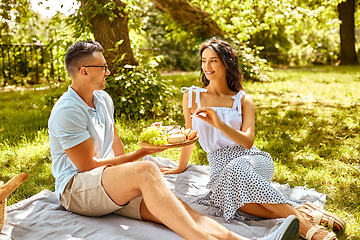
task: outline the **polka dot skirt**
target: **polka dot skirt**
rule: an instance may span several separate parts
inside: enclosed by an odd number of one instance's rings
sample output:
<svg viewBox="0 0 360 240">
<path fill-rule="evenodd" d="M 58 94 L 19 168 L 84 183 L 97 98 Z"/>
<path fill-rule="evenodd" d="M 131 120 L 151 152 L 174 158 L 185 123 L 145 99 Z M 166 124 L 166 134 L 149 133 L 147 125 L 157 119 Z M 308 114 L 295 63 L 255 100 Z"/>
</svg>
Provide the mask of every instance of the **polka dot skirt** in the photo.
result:
<svg viewBox="0 0 360 240">
<path fill-rule="evenodd" d="M 230 219 L 244 220 L 257 220 L 262 218 L 255 216 L 236 210 L 246 203 L 268 203 L 272 204 L 287 203 L 295 207 L 299 204 L 291 199 L 282 195 L 274 188 L 270 185 L 274 172 L 274 166 L 272 158 L 268 153 L 261 151 L 254 146 L 249 150 L 240 145 L 232 147 L 228 147 L 212 152 L 208 153 L 208 159 L 210 167 L 210 181 L 206 187 L 211 191 L 198 199 L 197 203 L 218 208 L 212 210 L 209 214 L 217 216 L 223 216 L 226 221 Z"/>
</svg>

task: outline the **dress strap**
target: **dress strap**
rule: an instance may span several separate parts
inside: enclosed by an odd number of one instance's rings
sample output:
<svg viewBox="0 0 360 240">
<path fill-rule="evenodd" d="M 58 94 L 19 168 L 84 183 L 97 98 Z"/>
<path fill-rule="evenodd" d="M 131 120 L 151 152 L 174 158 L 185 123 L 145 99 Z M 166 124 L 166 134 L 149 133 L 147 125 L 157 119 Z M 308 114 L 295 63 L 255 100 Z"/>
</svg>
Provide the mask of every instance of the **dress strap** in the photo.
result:
<svg viewBox="0 0 360 240">
<path fill-rule="evenodd" d="M 242 114 L 241 100 L 244 95 L 246 95 L 245 91 L 242 90 L 237 93 L 237 94 L 232 97 L 234 99 L 234 103 L 232 108 L 235 109 L 237 108 L 239 116 L 240 115 Z"/>
<path fill-rule="evenodd" d="M 188 91 L 190 91 L 188 95 L 189 96 L 188 101 L 188 108 L 191 108 L 192 106 L 192 99 L 193 95 L 192 93 L 194 89 L 195 91 L 195 98 L 196 96 L 195 102 L 197 105 L 197 107 L 201 107 L 200 98 L 200 93 L 203 92 L 207 92 L 207 89 L 202 88 L 192 85 L 194 86 L 188 87 L 183 87 L 181 88 L 181 92 L 184 93 Z"/>
</svg>

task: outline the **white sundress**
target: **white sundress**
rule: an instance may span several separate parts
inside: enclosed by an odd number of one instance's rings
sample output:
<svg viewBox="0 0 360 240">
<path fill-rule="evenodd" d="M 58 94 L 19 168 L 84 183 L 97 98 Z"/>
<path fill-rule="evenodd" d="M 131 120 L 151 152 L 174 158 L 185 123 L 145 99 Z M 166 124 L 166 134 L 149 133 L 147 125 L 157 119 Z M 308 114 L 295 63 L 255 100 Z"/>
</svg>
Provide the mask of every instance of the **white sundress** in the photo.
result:
<svg viewBox="0 0 360 240">
<path fill-rule="evenodd" d="M 197 131 L 199 135 L 199 143 L 206 153 L 210 168 L 210 181 L 206 186 L 210 191 L 195 202 L 203 205 L 215 207 L 209 214 L 217 216 L 223 216 L 225 220 L 235 219 L 243 221 L 248 220 L 257 220 L 261 218 L 237 210 L 246 203 L 259 203 L 263 204 L 268 203 L 272 204 L 287 203 L 297 208 L 300 202 L 284 196 L 270 185 L 274 172 L 274 166 L 273 161 L 269 153 L 263 152 L 254 146 L 249 150 L 231 140 L 220 131 L 209 124 L 198 118 L 192 118 L 192 128 Z M 242 125 L 242 118 L 241 99 L 246 94 L 243 90 L 233 96 L 234 102 L 232 108 L 222 107 L 212 107 L 217 113 L 221 121 L 234 128 L 240 130 Z M 190 91 L 189 93 L 188 108 L 192 107 L 192 94 L 195 90 L 195 102 L 198 108 L 201 107 L 200 98 L 200 93 L 208 90 L 193 86 L 189 88 L 182 88 L 182 92 Z"/>
</svg>

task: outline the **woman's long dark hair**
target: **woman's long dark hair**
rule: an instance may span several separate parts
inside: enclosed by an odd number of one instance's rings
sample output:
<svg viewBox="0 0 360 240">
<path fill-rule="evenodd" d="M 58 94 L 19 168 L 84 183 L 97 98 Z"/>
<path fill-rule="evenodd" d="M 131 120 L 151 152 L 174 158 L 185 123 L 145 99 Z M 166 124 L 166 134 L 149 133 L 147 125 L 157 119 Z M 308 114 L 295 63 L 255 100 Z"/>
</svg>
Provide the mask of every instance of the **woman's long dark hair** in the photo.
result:
<svg viewBox="0 0 360 240">
<path fill-rule="evenodd" d="M 200 57 L 200 65 L 201 73 L 200 77 L 204 87 L 208 86 L 210 82 L 206 77 L 201 66 L 202 62 L 202 54 L 205 49 L 208 48 L 214 51 L 220 59 L 226 70 L 226 78 L 229 89 L 235 92 L 238 92 L 243 89 L 242 83 L 243 79 L 243 74 L 241 69 L 238 63 L 238 57 L 236 53 L 229 43 L 215 38 L 211 38 L 200 45 L 199 53 Z"/>
</svg>

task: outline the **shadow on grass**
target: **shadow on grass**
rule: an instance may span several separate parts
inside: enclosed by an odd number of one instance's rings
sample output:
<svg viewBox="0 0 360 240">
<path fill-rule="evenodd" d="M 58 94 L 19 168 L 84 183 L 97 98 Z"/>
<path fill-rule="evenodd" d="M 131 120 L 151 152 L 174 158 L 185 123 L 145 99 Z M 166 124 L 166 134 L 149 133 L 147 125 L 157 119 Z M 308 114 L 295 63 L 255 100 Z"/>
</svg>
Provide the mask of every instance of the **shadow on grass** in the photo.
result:
<svg viewBox="0 0 360 240">
<path fill-rule="evenodd" d="M 279 177 L 275 180 L 281 183 L 288 183 L 293 187 L 299 185 L 299 183 L 305 183 L 308 187 L 316 189 L 325 193 L 331 193 L 332 201 L 342 206 L 342 209 L 354 210 L 353 202 L 360 202 L 360 188 L 358 183 L 353 181 L 353 179 L 359 179 L 360 173 L 354 166 L 359 166 L 360 162 L 359 151 L 359 141 L 358 134 L 360 130 L 359 124 L 360 120 L 358 113 L 360 109 L 352 107 L 344 107 L 340 106 L 327 106 L 327 111 L 331 114 L 322 115 L 315 109 L 304 108 L 295 106 L 290 111 L 283 107 L 262 107 L 257 109 L 256 120 L 256 135 L 255 139 L 261 139 L 260 144 L 262 150 L 269 152 L 281 170 L 286 168 L 287 173 L 283 175 L 279 172 Z M 352 119 L 353 125 L 350 128 L 346 120 Z"/>
<path fill-rule="evenodd" d="M 280 109 L 286 107 L 277 106 L 276 108 L 268 107 L 264 107 L 258 108 L 256 116 L 256 132 L 257 136 L 263 139 L 268 143 L 266 147 L 268 151 L 272 152 L 273 156 L 284 160 L 292 161 L 290 153 L 294 151 L 299 151 L 305 148 L 310 148 L 322 158 L 339 158 L 338 153 L 346 140 L 356 139 L 360 130 L 359 124 L 355 124 L 351 129 L 344 120 L 346 118 L 352 118 L 355 123 L 360 121 L 360 117 L 357 113 L 359 109 L 339 106 L 331 108 L 331 116 L 319 118 L 319 114 L 315 110 L 307 109 L 305 110 L 299 107 L 295 107 L 295 109 L 290 110 Z M 290 134 L 298 134 L 300 138 L 296 138 Z M 355 161 L 360 164 L 359 159 L 352 159 L 351 162 Z M 280 113 L 286 113 L 282 117 Z M 299 132 L 305 132 L 301 135 Z"/>
</svg>

